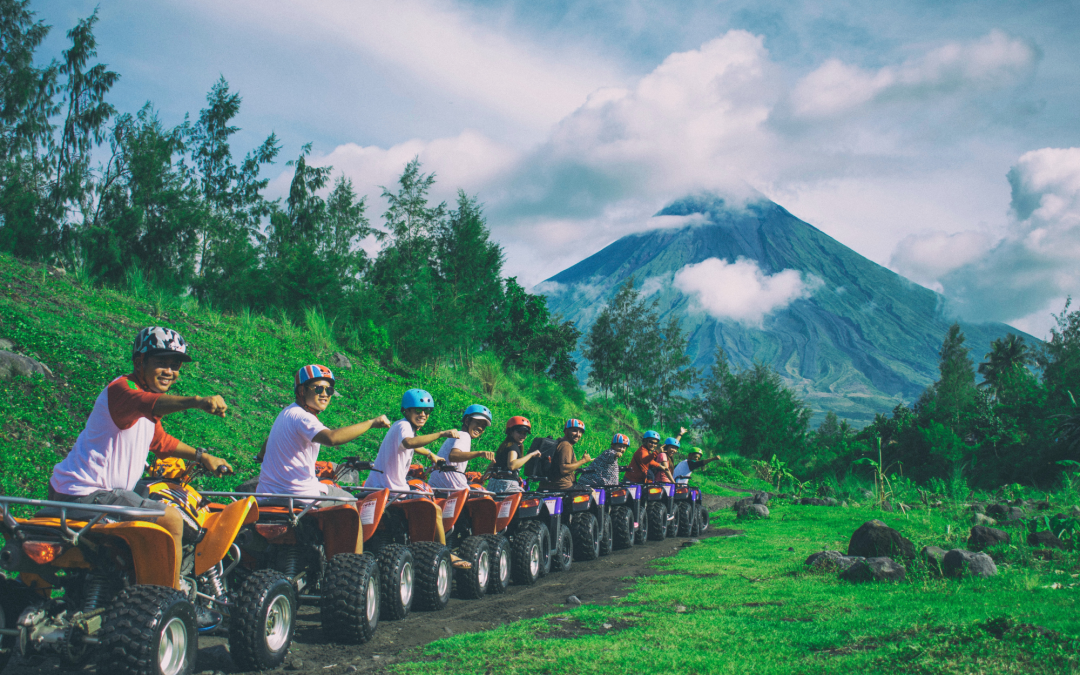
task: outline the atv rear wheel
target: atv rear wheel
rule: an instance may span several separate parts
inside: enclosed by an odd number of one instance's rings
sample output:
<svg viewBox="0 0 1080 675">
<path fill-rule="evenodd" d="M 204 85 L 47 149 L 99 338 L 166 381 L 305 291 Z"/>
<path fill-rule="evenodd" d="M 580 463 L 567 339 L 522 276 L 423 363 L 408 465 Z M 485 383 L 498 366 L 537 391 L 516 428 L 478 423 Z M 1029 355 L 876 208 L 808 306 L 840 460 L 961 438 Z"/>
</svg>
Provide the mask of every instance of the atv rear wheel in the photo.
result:
<svg viewBox="0 0 1080 675">
<path fill-rule="evenodd" d="M 691 528 L 694 512 L 690 502 L 682 501 L 677 506 L 676 518 L 677 528 L 677 536 L 682 537 L 687 537 L 691 536 Z"/>
<path fill-rule="evenodd" d="M 699 517 L 700 527 L 699 534 L 703 533 L 709 529 L 710 523 L 709 514 L 707 509 L 704 504 L 701 504 L 699 511 Z"/>
<path fill-rule="evenodd" d="M 668 512 L 668 516 L 666 522 L 666 536 L 669 538 L 673 538 L 677 536 L 678 530 L 678 505 L 673 502 Z"/>
<path fill-rule="evenodd" d="M 563 524 L 559 526 L 559 538 L 557 543 L 555 555 L 553 557 L 551 566 L 553 571 L 569 572 L 573 558 L 573 537 L 570 529 L 567 525 Z"/>
<path fill-rule="evenodd" d="M 19 618 L 26 608 L 33 604 L 34 596 L 32 591 L 24 584 L 14 579 L 0 578 L 0 628 L 11 629 L 15 627 Z M 18 638 L 14 636 L 6 636 L 0 635 L 0 672 L 4 669 L 14 652 Z"/>
<path fill-rule="evenodd" d="M 573 516 L 572 524 L 573 559 L 579 561 L 595 560 L 599 555 L 600 549 L 600 529 L 596 517 L 590 512 L 581 512 Z"/>
<path fill-rule="evenodd" d="M 380 577 L 378 560 L 371 554 L 340 553 L 330 560 L 323 580 L 321 602 L 321 624 L 327 638 L 333 642 L 349 644 L 363 644 L 371 639 L 378 625 L 380 610 Z"/>
<path fill-rule="evenodd" d="M 197 653 L 197 631 L 194 605 L 178 591 L 168 587 L 147 585 L 136 585 L 123 590 L 105 615 L 100 633 L 101 648 L 99 669 L 123 675 L 188 675 L 192 672 Z"/>
<path fill-rule="evenodd" d="M 230 613 L 229 628 L 229 648 L 232 659 L 242 670 L 263 670 L 275 668 L 283 662 L 289 650 L 294 635 L 295 619 L 299 605 L 297 593 L 289 578 L 275 570 L 265 569 L 253 572 L 240 584 Z"/>
<path fill-rule="evenodd" d="M 401 620 L 407 616 L 413 604 L 415 574 L 413 553 L 408 547 L 400 544 L 386 544 L 379 551 L 377 555 L 379 577 L 380 603 L 380 618 L 384 620 Z"/>
<path fill-rule="evenodd" d="M 695 537 L 699 536 L 701 533 L 701 510 L 704 508 L 700 502 L 694 502 L 691 515 L 691 527 L 690 536 Z"/>
<path fill-rule="evenodd" d="M 613 509 L 610 517 L 612 532 L 612 544 L 614 549 L 623 549 L 630 548 L 634 542 L 634 537 L 633 518 L 630 509 L 625 506 L 618 506 Z"/>
<path fill-rule="evenodd" d="M 511 559 L 510 544 L 507 538 L 501 535 L 484 535 L 489 545 L 491 565 L 486 593 L 492 595 L 504 593 L 509 586 L 511 575 Z"/>
<path fill-rule="evenodd" d="M 653 502 L 648 505 L 646 518 L 648 525 L 648 539 L 654 541 L 662 541 L 666 538 L 667 524 L 667 510 L 665 505 L 659 502 Z"/>
<path fill-rule="evenodd" d="M 600 546 L 599 555 L 604 556 L 611 554 L 613 544 L 613 526 L 610 514 L 604 513 L 601 528 Z"/>
<path fill-rule="evenodd" d="M 515 583 L 523 585 L 533 585 L 544 573 L 544 558 L 550 559 L 549 544 L 544 543 L 547 530 L 541 523 L 531 522 L 520 527 L 514 538 L 511 557 L 512 575 Z M 551 541 L 548 534 L 547 541 Z"/>
<path fill-rule="evenodd" d="M 472 568 L 467 570 L 455 569 L 453 574 L 456 592 L 458 596 L 464 599 L 478 599 L 483 597 L 488 585 L 492 563 L 491 548 L 488 540 L 481 536 L 470 536 L 463 541 L 457 552 L 458 556 L 472 564 Z"/>
<path fill-rule="evenodd" d="M 425 611 L 438 611 L 444 609 L 448 603 L 451 595 L 453 573 L 450 550 L 444 544 L 437 542 L 416 542 L 411 545 L 416 562 L 416 608 Z"/>
</svg>

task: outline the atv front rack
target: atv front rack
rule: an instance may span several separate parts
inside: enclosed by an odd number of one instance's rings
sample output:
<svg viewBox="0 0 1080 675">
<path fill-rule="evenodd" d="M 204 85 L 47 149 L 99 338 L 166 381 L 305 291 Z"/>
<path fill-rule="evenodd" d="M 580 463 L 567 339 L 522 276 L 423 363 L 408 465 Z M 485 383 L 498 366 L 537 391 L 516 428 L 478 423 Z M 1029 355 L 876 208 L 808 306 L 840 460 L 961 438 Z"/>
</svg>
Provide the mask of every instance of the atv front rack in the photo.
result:
<svg viewBox="0 0 1080 675">
<path fill-rule="evenodd" d="M 247 493 L 216 491 L 200 492 L 203 496 L 227 497 L 235 501 L 244 498 L 253 497 L 257 500 L 261 498 L 287 500 L 290 513 L 291 524 L 295 527 L 301 518 L 311 511 L 318 503 L 330 501 L 348 503 L 354 503 L 359 501 L 355 498 L 319 494 L 314 496 L 271 493 Z M 296 501 L 303 501 L 307 502 L 299 513 L 296 513 Z"/>
<path fill-rule="evenodd" d="M 139 519 L 150 518 L 158 519 L 165 513 L 161 510 L 110 505 L 85 504 L 81 503 L 31 499 L 8 496 L 0 496 L 0 511 L 2 511 L 3 529 L 7 531 L 14 531 L 20 525 L 10 513 L 10 505 L 13 504 L 55 509 L 59 511 L 60 529 L 63 539 L 73 545 L 78 545 L 80 537 L 107 516 L 112 515 Z M 68 526 L 68 511 L 78 514 L 95 514 L 77 531 Z M 86 520 L 79 515 L 70 518 L 79 522 Z"/>
</svg>

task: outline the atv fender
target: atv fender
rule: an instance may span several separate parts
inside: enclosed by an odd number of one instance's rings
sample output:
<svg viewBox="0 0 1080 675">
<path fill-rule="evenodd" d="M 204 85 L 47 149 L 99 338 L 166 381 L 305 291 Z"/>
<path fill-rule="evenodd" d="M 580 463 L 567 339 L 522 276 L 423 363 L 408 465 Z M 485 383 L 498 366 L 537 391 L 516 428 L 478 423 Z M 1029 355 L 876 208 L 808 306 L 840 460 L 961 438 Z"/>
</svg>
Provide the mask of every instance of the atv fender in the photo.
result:
<svg viewBox="0 0 1080 675">
<path fill-rule="evenodd" d="M 472 535 L 496 534 L 497 530 L 496 525 L 499 501 L 497 502 L 489 496 L 485 495 L 477 498 L 472 498 L 467 501 L 467 507 L 472 523 Z"/>
<path fill-rule="evenodd" d="M 392 507 L 401 509 L 404 513 L 408 522 L 410 542 L 428 542 L 437 540 L 437 528 L 435 519 L 441 516 L 441 507 L 427 497 L 402 500 L 391 504 Z"/>
<path fill-rule="evenodd" d="M 137 584 L 165 586 L 174 589 L 178 588 L 180 562 L 175 553 L 175 547 L 172 535 L 165 529 L 156 523 L 145 521 L 124 521 L 92 526 L 91 532 L 116 537 L 123 540 L 131 551 Z"/>
<path fill-rule="evenodd" d="M 363 531 L 363 542 L 368 541 L 377 529 L 384 513 L 389 494 L 389 489 L 385 488 L 368 496 L 357 504 L 360 516 L 360 521 Z"/>
<path fill-rule="evenodd" d="M 246 498 L 229 504 L 220 512 L 211 513 L 205 520 L 204 526 L 206 533 L 195 548 L 194 574 L 199 577 L 223 559 L 243 526 L 258 521 L 259 511 L 253 496 Z"/>
<path fill-rule="evenodd" d="M 435 503 L 441 508 L 444 532 L 450 532 L 453 528 L 458 518 L 464 510 L 468 497 L 468 490 L 460 490 L 442 498 L 436 499 Z"/>
<path fill-rule="evenodd" d="M 322 532 L 325 555 L 328 560 L 340 553 L 348 553 L 363 554 L 363 533 L 360 523 L 360 514 L 352 503 L 338 505 L 312 511 Z"/>
</svg>

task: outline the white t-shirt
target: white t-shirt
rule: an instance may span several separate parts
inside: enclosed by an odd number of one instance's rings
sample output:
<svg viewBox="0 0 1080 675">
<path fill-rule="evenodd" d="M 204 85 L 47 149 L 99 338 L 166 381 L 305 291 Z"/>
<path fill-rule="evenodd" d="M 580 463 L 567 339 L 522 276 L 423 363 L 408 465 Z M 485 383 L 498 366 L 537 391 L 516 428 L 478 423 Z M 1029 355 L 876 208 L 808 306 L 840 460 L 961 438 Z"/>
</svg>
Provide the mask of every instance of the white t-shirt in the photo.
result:
<svg viewBox="0 0 1080 675">
<path fill-rule="evenodd" d="M 693 471 L 689 468 L 688 460 L 683 460 L 674 468 L 674 479 L 676 483 L 688 483 Z"/>
<path fill-rule="evenodd" d="M 446 462 L 447 466 L 455 470 L 452 471 L 443 471 L 433 470 L 430 475 L 429 484 L 433 487 L 456 489 L 468 489 L 468 482 L 464 474 L 468 465 L 468 460 L 454 463 L 449 460 L 451 451 L 455 448 L 464 452 L 471 452 L 471 437 L 468 433 L 463 431 L 457 439 L 451 438 L 445 440 L 438 453 Z"/>
<path fill-rule="evenodd" d="M 415 450 L 403 446 L 403 441 L 416 435 L 409 421 L 403 418 L 392 425 L 381 443 L 374 465 L 374 470 L 370 472 L 368 477 L 364 484 L 365 487 L 386 488 L 397 490 L 409 490 L 407 474 Z"/>
<path fill-rule="evenodd" d="M 277 417 L 270 432 L 259 478 L 258 492 L 297 495 L 309 495 L 326 494 L 328 487 L 317 479 L 315 466 L 321 446 L 312 440 L 318 433 L 327 428 L 316 416 L 294 402 L 282 410 Z"/>
</svg>

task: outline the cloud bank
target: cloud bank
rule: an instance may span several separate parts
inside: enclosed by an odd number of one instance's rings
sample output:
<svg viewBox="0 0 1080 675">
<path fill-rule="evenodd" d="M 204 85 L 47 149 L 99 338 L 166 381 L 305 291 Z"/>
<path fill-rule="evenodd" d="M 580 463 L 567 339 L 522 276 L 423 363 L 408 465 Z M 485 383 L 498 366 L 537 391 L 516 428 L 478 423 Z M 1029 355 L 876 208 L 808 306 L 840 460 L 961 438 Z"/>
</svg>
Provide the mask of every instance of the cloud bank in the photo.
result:
<svg viewBox="0 0 1080 675">
<path fill-rule="evenodd" d="M 806 279 L 796 270 L 784 270 L 773 275 L 766 275 L 754 261 L 739 257 L 733 264 L 717 258 L 709 258 L 699 263 L 687 265 L 674 275 L 673 285 L 685 294 L 692 297 L 699 308 L 714 318 L 721 320 L 729 319 L 760 327 L 765 317 L 771 313 L 786 307 L 796 300 L 809 297 L 822 282 L 814 277 Z"/>
</svg>

